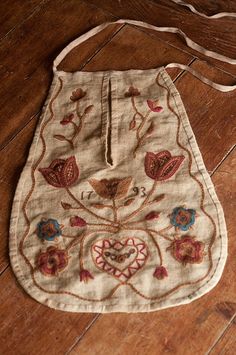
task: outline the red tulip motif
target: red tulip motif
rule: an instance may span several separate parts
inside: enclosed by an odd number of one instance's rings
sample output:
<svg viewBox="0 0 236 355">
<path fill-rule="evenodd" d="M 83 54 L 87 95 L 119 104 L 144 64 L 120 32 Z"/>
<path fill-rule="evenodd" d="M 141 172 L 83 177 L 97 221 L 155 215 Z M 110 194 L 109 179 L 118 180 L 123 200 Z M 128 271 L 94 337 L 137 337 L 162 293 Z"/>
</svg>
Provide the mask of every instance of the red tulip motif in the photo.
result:
<svg viewBox="0 0 236 355">
<path fill-rule="evenodd" d="M 77 180 L 79 176 L 79 169 L 76 163 L 75 157 L 73 156 L 70 157 L 66 159 L 57 159 L 53 160 L 49 167 L 45 168 L 39 168 L 39 170 L 42 174 L 47 182 L 51 185 L 55 187 L 68 187 L 75 183 Z"/>
<path fill-rule="evenodd" d="M 172 157 L 171 153 L 168 151 L 162 151 L 158 153 L 148 152 L 147 151 L 145 158 L 145 171 L 148 177 L 149 177 L 155 180 L 160 181 L 166 180 L 173 176 L 177 171 L 184 159 L 184 156 L 176 156 Z"/>
</svg>

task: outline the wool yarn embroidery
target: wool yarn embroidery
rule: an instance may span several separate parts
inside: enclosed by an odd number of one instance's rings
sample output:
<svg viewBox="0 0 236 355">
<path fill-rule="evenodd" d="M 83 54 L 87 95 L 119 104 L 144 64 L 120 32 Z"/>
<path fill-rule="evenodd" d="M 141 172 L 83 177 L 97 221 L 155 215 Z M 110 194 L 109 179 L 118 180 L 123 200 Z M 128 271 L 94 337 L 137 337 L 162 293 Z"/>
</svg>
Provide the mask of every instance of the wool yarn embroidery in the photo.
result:
<svg viewBox="0 0 236 355">
<path fill-rule="evenodd" d="M 114 92 L 111 79 L 111 98 L 114 103 L 114 110 L 118 110 L 119 101 L 127 104 L 126 115 L 119 119 L 111 114 L 111 138 L 115 165 L 109 168 L 105 161 L 102 141 L 108 145 L 106 128 L 107 117 L 101 109 L 101 125 L 98 120 L 99 104 L 94 98 L 96 93 L 86 76 L 95 76 L 101 85 L 101 97 L 106 100 L 108 81 L 106 76 L 94 73 L 84 73 L 78 87 L 75 80 L 69 85 L 62 76 L 56 77 L 53 91 L 45 112 L 45 116 L 38 130 L 40 144 L 30 168 L 31 183 L 28 190 L 24 188 L 20 212 L 24 228 L 19 235 L 16 250 L 29 281 L 23 286 L 28 290 L 28 282 L 33 296 L 41 302 L 55 308 L 78 311 L 139 311 L 152 310 L 186 302 L 198 296 L 198 289 L 204 293 L 218 267 L 213 256 L 215 243 L 219 247 L 220 237 L 217 214 L 206 207 L 211 198 L 205 180 L 196 176 L 198 166 L 195 161 L 196 146 L 193 151 L 186 138 L 183 107 L 171 80 L 165 70 L 159 69 L 156 75 L 149 77 L 149 84 L 144 77 L 129 75 Z M 53 112 L 60 103 L 64 110 Z M 149 85 L 153 88 L 153 95 L 146 89 Z M 63 129 L 63 135 L 58 133 L 58 128 Z M 89 159 L 85 155 L 85 151 L 90 154 Z M 104 108 L 104 100 L 100 108 Z M 32 208 L 37 205 L 37 211 Z"/>
</svg>

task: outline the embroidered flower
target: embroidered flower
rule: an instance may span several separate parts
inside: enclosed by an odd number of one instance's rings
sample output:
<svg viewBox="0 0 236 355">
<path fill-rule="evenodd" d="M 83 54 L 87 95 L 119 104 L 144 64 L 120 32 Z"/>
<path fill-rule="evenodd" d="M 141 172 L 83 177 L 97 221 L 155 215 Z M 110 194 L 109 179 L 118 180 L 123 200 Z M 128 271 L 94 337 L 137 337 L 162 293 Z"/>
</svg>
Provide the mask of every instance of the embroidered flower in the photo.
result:
<svg viewBox="0 0 236 355">
<path fill-rule="evenodd" d="M 153 274 L 154 277 L 160 280 L 163 279 L 168 276 L 168 274 L 167 269 L 163 266 L 160 266 L 156 267 L 156 268 Z"/>
<path fill-rule="evenodd" d="M 67 114 L 66 114 L 60 122 L 61 125 L 66 125 L 70 123 L 74 118 L 74 114 L 73 113 L 69 113 Z"/>
<path fill-rule="evenodd" d="M 145 221 L 146 219 L 147 221 L 159 218 L 159 212 L 153 211 L 149 212 L 145 217 Z"/>
<path fill-rule="evenodd" d="M 57 276 L 59 272 L 60 272 L 65 269 L 65 268 L 68 264 L 68 255 L 66 250 L 62 250 L 56 247 L 52 246 L 49 246 L 45 252 L 40 252 L 40 253 L 37 258 L 37 266 L 40 272 L 45 275 L 48 276 Z"/>
<path fill-rule="evenodd" d="M 123 197 L 127 194 L 130 184 L 132 180 L 132 177 L 128 177 L 126 178 L 121 178 L 123 179 L 115 178 L 98 180 L 96 179 L 90 179 L 89 182 L 97 194 L 102 197 L 106 199 L 119 199 Z"/>
<path fill-rule="evenodd" d="M 80 88 L 76 89 L 74 92 L 73 90 L 71 97 L 70 95 L 70 100 L 73 101 L 77 101 L 84 97 L 86 94 L 87 93 Z"/>
<path fill-rule="evenodd" d="M 134 86 L 130 86 L 127 92 L 125 92 L 124 96 L 126 97 L 139 96 L 140 94 L 140 93 L 138 89 L 133 87 Z"/>
<path fill-rule="evenodd" d="M 82 218 L 78 216 L 74 216 L 70 218 L 70 225 L 73 227 L 83 227 L 87 225 L 87 222 Z"/>
<path fill-rule="evenodd" d="M 39 170 L 49 184 L 55 187 L 68 187 L 75 183 L 79 176 L 79 170 L 74 156 L 72 156 L 66 159 L 56 159 L 52 161 L 52 162 L 48 168 L 39 168 Z"/>
<path fill-rule="evenodd" d="M 86 284 L 90 279 L 94 279 L 94 278 L 88 270 L 82 269 L 80 272 L 80 282 L 84 281 Z"/>
<path fill-rule="evenodd" d="M 170 152 L 168 151 L 162 151 L 158 153 L 148 152 L 147 151 L 145 158 L 145 171 L 147 175 L 148 176 L 153 179 L 159 181 L 166 180 L 173 176 L 177 171 L 180 165 L 184 159 L 184 156 L 178 156 L 172 157 Z"/>
<path fill-rule="evenodd" d="M 173 241 L 169 247 L 165 250 L 170 250 L 173 256 L 177 261 L 181 262 L 184 266 L 188 263 L 201 263 L 204 255 L 204 247 L 205 247 L 204 243 L 195 240 L 195 237 L 188 236 L 184 236 L 180 239 L 177 239 Z"/>
<path fill-rule="evenodd" d="M 163 110 L 163 107 L 162 106 L 158 106 L 157 104 L 158 100 L 156 101 L 151 100 L 147 100 L 148 107 L 149 107 L 151 111 L 155 112 L 159 112 Z"/>
<path fill-rule="evenodd" d="M 192 209 L 186 209 L 182 207 L 175 207 L 170 217 L 170 220 L 171 224 L 180 229 L 183 231 L 186 231 L 194 224 L 195 220 L 196 211 Z"/>
<path fill-rule="evenodd" d="M 44 219 L 44 218 L 37 224 L 36 233 L 37 235 L 40 239 L 50 241 L 54 240 L 55 238 L 60 236 L 61 234 L 61 227 L 57 220 L 53 219 Z"/>
</svg>

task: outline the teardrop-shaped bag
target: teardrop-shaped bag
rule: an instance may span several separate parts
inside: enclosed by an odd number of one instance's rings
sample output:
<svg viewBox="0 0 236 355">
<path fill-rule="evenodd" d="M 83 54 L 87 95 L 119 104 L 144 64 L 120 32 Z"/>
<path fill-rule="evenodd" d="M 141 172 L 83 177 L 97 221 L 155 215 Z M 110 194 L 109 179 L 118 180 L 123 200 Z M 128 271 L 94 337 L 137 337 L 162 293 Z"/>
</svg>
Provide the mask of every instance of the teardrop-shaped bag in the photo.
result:
<svg viewBox="0 0 236 355">
<path fill-rule="evenodd" d="M 57 70 L 57 65 L 71 49 L 112 23 L 131 23 L 152 29 L 161 29 L 139 21 L 120 20 L 98 26 L 74 41 L 55 60 L 53 81 L 38 124 L 25 166 L 20 177 L 13 203 L 10 230 L 10 255 L 11 265 L 19 282 L 30 296 L 49 307 L 73 312 L 136 312 L 151 311 L 191 302 L 210 291 L 218 282 L 222 274 L 227 256 L 227 235 L 223 211 L 204 163 L 179 93 L 164 67 L 146 70 L 132 69 L 123 71 L 65 72 Z M 217 89 L 225 91 L 234 89 L 216 84 L 192 71 L 197 77 Z M 188 45 L 198 50 L 203 49 L 188 39 Z M 216 53 L 210 52 L 206 54 L 226 59 Z"/>
</svg>

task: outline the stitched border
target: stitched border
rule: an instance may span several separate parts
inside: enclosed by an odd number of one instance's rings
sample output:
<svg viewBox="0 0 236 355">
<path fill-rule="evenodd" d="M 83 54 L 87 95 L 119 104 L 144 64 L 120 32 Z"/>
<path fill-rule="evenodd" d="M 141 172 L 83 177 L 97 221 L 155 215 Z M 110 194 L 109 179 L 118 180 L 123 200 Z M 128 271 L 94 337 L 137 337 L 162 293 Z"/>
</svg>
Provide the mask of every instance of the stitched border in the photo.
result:
<svg viewBox="0 0 236 355">
<path fill-rule="evenodd" d="M 208 188 L 208 186 L 205 180 L 205 179 L 203 174 L 203 178 L 210 196 L 212 197 Z M 60 303 L 56 303 L 56 302 L 54 303 L 60 305 L 71 306 L 68 304 Z M 175 100 L 173 93 L 171 91 L 171 95 L 173 96 L 175 103 L 175 104 L 177 107 L 178 110 L 178 107 Z M 195 156 L 193 152 L 193 156 L 195 160 L 197 167 L 198 165 Z M 193 294 L 200 288 L 204 286 L 206 284 L 204 284 L 198 288 L 198 289 L 193 292 Z M 183 125 L 186 136 L 188 137 L 188 135 L 184 126 L 185 125 Z M 217 207 L 215 203 L 212 198 L 212 200 L 216 208 L 218 214 L 218 210 Z M 186 296 L 182 299 L 184 300 L 186 298 L 190 296 Z M 106 309 L 110 308 L 108 307 L 110 306 L 105 306 Z M 219 261 L 218 262 L 215 271 L 216 271 Z M 172 305 L 167 305 L 169 306 L 167 307 L 171 307 Z M 208 282 L 212 279 L 210 279 L 206 282 Z M 119 304 L 118 304 L 118 306 L 123 306 Z M 128 306 L 132 306 L 132 304 L 130 305 L 126 305 Z M 85 306 L 84 308 L 90 308 Z M 191 143 L 190 145 L 190 146 L 192 150 Z M 152 302 L 148 305 L 153 304 Z M 155 302 L 154 302 L 155 305 L 157 303 Z M 167 83 L 168 89 L 169 87 Z M 182 116 L 180 113 L 180 117 Z M 219 221 L 219 217 L 218 215 L 218 219 Z M 211 278 L 212 278 L 214 274 L 213 274 Z M 173 305 L 174 307 L 176 304 Z M 140 307 L 141 309 L 141 304 Z M 162 308 L 164 308 L 163 306 Z M 179 113 L 179 110 L 178 111 Z M 198 281 L 199 283 L 199 280 Z"/>
</svg>

